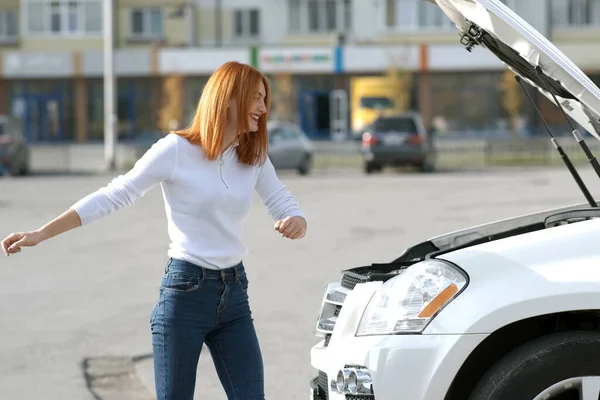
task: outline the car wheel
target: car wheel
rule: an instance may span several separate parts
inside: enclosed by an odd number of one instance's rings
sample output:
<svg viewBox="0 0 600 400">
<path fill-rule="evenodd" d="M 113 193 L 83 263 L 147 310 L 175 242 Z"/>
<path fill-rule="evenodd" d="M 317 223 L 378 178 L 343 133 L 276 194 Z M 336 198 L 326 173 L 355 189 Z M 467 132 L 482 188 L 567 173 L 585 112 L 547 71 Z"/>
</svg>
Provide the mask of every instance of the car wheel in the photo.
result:
<svg viewBox="0 0 600 400">
<path fill-rule="evenodd" d="M 24 176 L 29 174 L 30 172 L 29 157 L 27 156 L 23 161 L 19 169 L 19 175 Z"/>
<path fill-rule="evenodd" d="M 298 173 L 301 175 L 307 175 L 310 173 L 311 165 L 311 158 L 310 154 L 305 154 L 298 168 Z"/>
<path fill-rule="evenodd" d="M 27 175 L 29 171 L 29 167 L 27 163 L 23 163 L 20 165 L 16 165 L 10 168 L 9 169 L 8 174 L 15 177 L 18 176 L 23 176 Z"/>
<path fill-rule="evenodd" d="M 430 173 L 435 171 L 435 153 L 427 152 L 422 160 L 417 166 L 420 172 L 425 173 Z"/>
<path fill-rule="evenodd" d="M 510 352 L 490 369 L 477 384 L 468 400 L 518 400 L 585 399 L 598 399 L 600 394 L 600 363 L 596 360 L 600 359 L 600 332 L 586 331 L 570 331 L 544 336 L 527 343 Z"/>
<path fill-rule="evenodd" d="M 8 175 L 12 176 L 13 177 L 20 176 L 21 168 L 21 166 L 19 165 L 11 165 L 8 169 Z"/>
<path fill-rule="evenodd" d="M 30 170 L 29 171 L 29 167 L 27 163 L 24 163 L 21 167 L 19 173 L 22 176 L 28 175 Z"/>
<path fill-rule="evenodd" d="M 422 162 L 424 163 L 419 164 L 419 171 L 423 173 L 430 173 L 435 171 L 435 166 L 431 163 L 427 161 Z"/>
<path fill-rule="evenodd" d="M 375 164 L 371 162 L 365 162 L 364 167 L 364 172 L 367 174 L 371 174 L 375 172 L 378 172 L 382 170 L 382 166 Z"/>
</svg>

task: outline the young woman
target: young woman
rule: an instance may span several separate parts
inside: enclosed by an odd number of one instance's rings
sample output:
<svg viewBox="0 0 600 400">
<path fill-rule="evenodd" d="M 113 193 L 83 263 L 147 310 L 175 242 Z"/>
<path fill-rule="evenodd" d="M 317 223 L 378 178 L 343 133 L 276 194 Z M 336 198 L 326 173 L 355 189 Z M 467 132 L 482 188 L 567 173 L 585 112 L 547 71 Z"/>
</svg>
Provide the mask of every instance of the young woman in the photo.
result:
<svg viewBox="0 0 600 400">
<path fill-rule="evenodd" d="M 32 246 L 74 228 L 93 222 L 131 204 L 158 183 L 163 191 L 170 239 L 169 258 L 161 284 L 158 301 L 151 314 L 156 393 L 158 400 L 187 400 L 193 398 L 198 361 L 203 343 L 209 347 L 219 377 L 229 399 L 264 399 L 263 361 L 248 301 L 248 282 L 242 260 L 246 250 L 241 238 L 243 220 L 251 207 L 253 191 L 257 191 L 275 223 L 274 227 L 284 238 L 299 239 L 305 235 L 307 224 L 299 205 L 279 180 L 267 154 L 268 138 L 266 128 L 270 99 L 270 90 L 266 78 L 251 66 L 229 61 L 215 71 L 204 88 L 194 119 L 189 128 L 168 134 L 149 149 L 128 173 L 116 178 L 105 187 L 79 200 L 68 211 L 35 231 L 13 233 L 0 242 L 5 255 L 15 254 L 23 247 Z"/>
</svg>

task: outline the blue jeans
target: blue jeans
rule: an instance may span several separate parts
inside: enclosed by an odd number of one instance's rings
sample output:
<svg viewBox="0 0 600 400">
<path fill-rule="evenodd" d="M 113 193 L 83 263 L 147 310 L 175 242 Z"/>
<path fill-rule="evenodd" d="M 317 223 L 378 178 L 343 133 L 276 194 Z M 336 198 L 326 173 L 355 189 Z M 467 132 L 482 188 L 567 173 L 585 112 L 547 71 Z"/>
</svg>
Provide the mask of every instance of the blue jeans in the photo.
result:
<svg viewBox="0 0 600 400">
<path fill-rule="evenodd" d="M 167 265 L 160 289 L 159 300 L 151 314 L 151 325 L 157 400 L 193 400 L 198 360 L 204 342 L 209 349 L 218 375 L 228 399 L 264 399 L 264 373 L 262 356 L 254 326 L 247 295 L 248 283 L 243 263 L 220 271 L 207 269 L 182 260 L 171 259 Z"/>
</svg>

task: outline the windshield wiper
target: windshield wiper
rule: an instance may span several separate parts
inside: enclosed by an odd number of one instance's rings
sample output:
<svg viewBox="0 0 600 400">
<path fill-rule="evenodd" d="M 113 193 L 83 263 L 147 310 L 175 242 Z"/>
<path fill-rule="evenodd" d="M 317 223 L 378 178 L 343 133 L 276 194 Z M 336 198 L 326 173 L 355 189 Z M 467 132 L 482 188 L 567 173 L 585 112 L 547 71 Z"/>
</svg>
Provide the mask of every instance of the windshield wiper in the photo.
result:
<svg viewBox="0 0 600 400">
<path fill-rule="evenodd" d="M 515 75 L 515 79 L 521 87 L 535 110 L 550 136 L 551 141 L 561 157 L 561 158 L 591 207 L 598 207 L 594 199 L 564 150 L 558 142 L 552 132 L 535 103 L 523 85 L 522 80 L 518 75 Z M 581 137 L 578 132 L 577 133 L 589 153 L 589 149 Z M 597 163 L 596 159 L 592 156 L 593 160 Z M 564 112 L 560 104 L 559 107 Z"/>
</svg>

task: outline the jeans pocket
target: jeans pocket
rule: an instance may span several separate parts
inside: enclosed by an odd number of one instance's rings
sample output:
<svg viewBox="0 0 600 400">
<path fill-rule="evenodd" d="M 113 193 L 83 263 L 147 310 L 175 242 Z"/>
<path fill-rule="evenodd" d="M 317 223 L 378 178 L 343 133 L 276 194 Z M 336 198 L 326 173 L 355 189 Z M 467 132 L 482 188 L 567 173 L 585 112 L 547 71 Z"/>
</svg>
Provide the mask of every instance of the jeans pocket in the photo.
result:
<svg viewBox="0 0 600 400">
<path fill-rule="evenodd" d="M 201 288 L 204 278 L 199 276 L 188 274 L 167 272 L 165 275 L 161 287 L 166 291 L 178 293 L 185 293 L 197 291 Z"/>
<path fill-rule="evenodd" d="M 246 273 L 245 272 L 237 276 L 237 281 L 238 285 L 242 291 L 243 292 L 247 292 L 249 283 L 248 280 Z"/>
<path fill-rule="evenodd" d="M 158 311 L 159 306 L 159 302 L 156 302 L 151 312 L 150 317 L 150 324 L 151 326 L 154 322 L 156 315 Z"/>
</svg>

